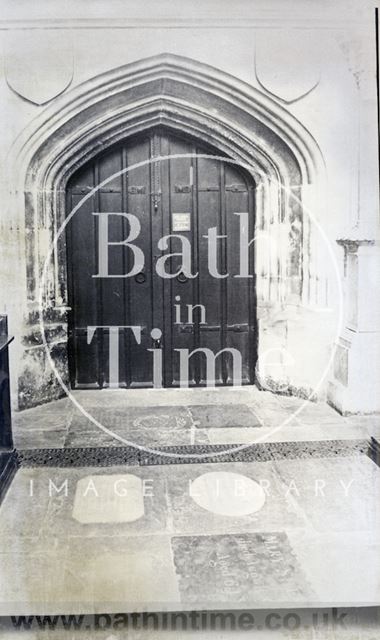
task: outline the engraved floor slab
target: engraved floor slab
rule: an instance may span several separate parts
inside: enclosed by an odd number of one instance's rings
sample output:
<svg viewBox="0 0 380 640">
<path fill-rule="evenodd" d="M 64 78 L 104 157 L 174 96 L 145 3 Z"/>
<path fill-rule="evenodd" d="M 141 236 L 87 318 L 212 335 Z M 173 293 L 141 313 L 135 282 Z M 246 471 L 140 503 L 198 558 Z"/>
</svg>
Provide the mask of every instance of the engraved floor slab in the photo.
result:
<svg viewBox="0 0 380 640">
<path fill-rule="evenodd" d="M 144 516 L 144 487 L 142 479 L 132 474 L 107 475 L 87 476 L 78 481 L 75 494 L 72 517 L 82 523 L 110 523 L 133 522 Z"/>
<path fill-rule="evenodd" d="M 194 405 L 189 407 L 193 419 L 200 428 L 207 428 L 260 427 L 262 424 L 258 416 L 245 404 L 220 404 L 216 405 Z"/>
<path fill-rule="evenodd" d="M 128 467 L 128 474 L 125 474 L 125 468 L 119 466 L 108 469 L 109 473 L 105 474 L 105 470 L 100 468 L 56 469 L 50 470 L 50 477 L 56 487 L 61 488 L 66 481 L 66 490 L 57 491 L 53 490 L 41 527 L 41 535 L 45 540 L 54 536 L 58 538 L 83 537 L 141 536 L 166 533 L 168 525 L 168 510 L 165 475 L 157 468 Z M 135 488 L 133 494 L 122 495 L 130 481 L 126 483 L 125 476 L 133 476 Z M 46 481 L 41 487 L 41 491 L 47 491 Z M 107 507 L 106 500 L 108 494 L 109 500 Z M 40 494 L 36 491 L 36 500 Z"/>
<path fill-rule="evenodd" d="M 261 532 L 248 534 L 173 537 L 172 544 L 175 566 L 179 579 L 181 601 L 185 603 L 222 605 L 231 603 L 252 606 L 279 603 L 279 598 L 285 603 L 309 600 L 314 600 L 314 592 L 308 583 L 285 533 L 281 532 Z"/>
<path fill-rule="evenodd" d="M 175 532 L 183 534 L 207 534 L 222 532 L 229 533 L 245 531 L 274 531 L 304 527 L 308 524 L 303 511 L 296 503 L 290 495 L 286 495 L 286 487 L 278 480 L 272 462 L 247 463 L 235 462 L 227 465 L 211 463 L 194 464 L 183 466 L 171 465 L 167 478 L 168 499 L 171 507 L 172 519 L 172 525 Z M 260 510 L 238 515 L 236 512 L 233 518 L 225 512 L 217 514 L 207 510 L 195 502 L 191 497 L 198 480 L 207 474 L 218 471 L 228 472 L 230 479 L 236 474 L 241 475 L 260 485 L 265 493 L 265 502 Z M 242 488 L 238 485 L 230 482 L 228 488 L 229 495 L 233 494 L 232 500 L 237 500 Z M 226 504 L 221 494 L 219 500 L 219 509 L 226 508 Z M 213 498 L 209 492 L 209 505 Z M 210 492 L 214 488 L 210 486 Z"/>
<path fill-rule="evenodd" d="M 187 408 L 179 406 L 174 407 L 170 406 L 132 407 L 127 406 L 123 408 L 107 407 L 99 407 L 95 405 L 89 413 L 102 425 L 113 433 L 107 433 L 78 412 L 74 415 L 65 440 L 65 447 L 118 446 L 123 446 L 126 441 L 142 446 L 153 447 L 159 445 L 177 445 L 190 443 L 190 430 L 193 425 L 193 420 Z M 205 436 L 200 435 L 198 442 L 209 442 Z M 119 436 L 123 440 L 116 439 L 112 434 Z"/>
<path fill-rule="evenodd" d="M 158 429 L 162 427 L 168 427 L 172 429 L 181 429 L 189 427 L 192 423 L 192 419 L 188 409 L 183 406 L 156 406 L 140 407 L 128 406 L 128 403 L 125 407 L 121 408 L 110 406 L 98 407 L 95 405 L 90 412 L 93 417 L 107 427 L 138 429 L 143 428 Z M 85 416 L 78 412 L 74 415 L 71 425 L 71 431 L 77 427 L 91 423 Z"/>
<path fill-rule="evenodd" d="M 192 444 L 209 444 L 208 434 L 204 431 L 193 428 L 174 429 L 170 427 L 151 428 L 145 427 L 134 429 L 109 422 L 108 427 L 115 435 L 108 434 L 103 431 L 94 425 L 88 425 L 81 427 L 72 428 L 65 439 L 65 448 L 98 447 L 118 447 L 129 446 L 125 443 L 130 443 L 131 446 L 144 447 L 149 449 L 170 446 L 180 446 Z M 122 439 L 120 439 L 114 436 L 118 436 Z"/>
<path fill-rule="evenodd" d="M 199 476 L 192 482 L 191 489 L 191 497 L 197 505 L 210 512 L 219 515 L 232 516 L 230 517 L 248 515 L 257 512 L 262 508 L 265 502 L 265 493 L 260 484 L 241 474 L 234 473 L 227 471 L 215 471 L 203 474 Z"/>
</svg>

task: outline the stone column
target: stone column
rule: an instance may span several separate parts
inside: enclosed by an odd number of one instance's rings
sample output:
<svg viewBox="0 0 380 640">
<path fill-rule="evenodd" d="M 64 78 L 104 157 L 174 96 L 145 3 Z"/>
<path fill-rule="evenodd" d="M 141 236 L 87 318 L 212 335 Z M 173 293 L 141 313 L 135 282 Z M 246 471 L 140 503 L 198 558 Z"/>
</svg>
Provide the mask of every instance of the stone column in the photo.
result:
<svg viewBox="0 0 380 640">
<path fill-rule="evenodd" d="M 345 326 L 337 345 L 333 369 L 333 379 L 329 382 L 328 395 L 328 402 L 342 414 L 370 413 L 380 411 L 380 298 L 379 294 L 380 272 L 380 250 L 373 240 L 361 239 L 341 239 L 336 242 L 344 248 L 345 274 Z"/>
</svg>

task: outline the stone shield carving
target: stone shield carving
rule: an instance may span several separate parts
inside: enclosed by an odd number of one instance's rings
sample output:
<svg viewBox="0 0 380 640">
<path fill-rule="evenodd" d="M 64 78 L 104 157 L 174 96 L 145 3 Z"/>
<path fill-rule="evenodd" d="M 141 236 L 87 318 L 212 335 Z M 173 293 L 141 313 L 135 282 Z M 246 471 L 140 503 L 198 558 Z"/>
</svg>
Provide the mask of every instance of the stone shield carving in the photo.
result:
<svg viewBox="0 0 380 640">
<path fill-rule="evenodd" d="M 35 29 L 35 30 L 16 30 L 8 32 L 5 43 L 5 74 L 7 82 L 13 91 L 25 99 L 38 105 L 45 104 L 60 94 L 71 84 L 73 76 L 73 49 L 71 33 L 66 30 Z"/>
<path fill-rule="evenodd" d="M 294 102 L 307 94 L 319 84 L 321 70 L 320 61 L 320 53 L 309 32 L 300 30 L 280 30 L 275 29 L 256 32 L 255 72 L 258 82 L 266 91 L 288 103 Z"/>
</svg>

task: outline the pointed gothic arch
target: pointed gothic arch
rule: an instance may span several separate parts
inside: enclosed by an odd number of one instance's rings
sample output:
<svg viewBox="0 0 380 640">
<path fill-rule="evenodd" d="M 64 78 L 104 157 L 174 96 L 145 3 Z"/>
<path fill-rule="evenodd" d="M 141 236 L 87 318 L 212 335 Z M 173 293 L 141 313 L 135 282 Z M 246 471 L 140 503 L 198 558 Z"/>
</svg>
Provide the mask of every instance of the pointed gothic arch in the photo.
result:
<svg viewBox="0 0 380 640">
<path fill-rule="evenodd" d="M 319 193 L 324 173 L 324 163 L 316 141 L 298 120 L 271 97 L 224 72 L 194 60 L 171 54 L 162 54 L 113 69 L 91 79 L 68 91 L 42 110 L 18 138 L 12 150 L 11 169 L 17 178 L 18 186 L 15 197 L 25 225 L 25 251 L 27 258 L 25 281 L 27 318 L 36 314 L 40 273 L 50 243 L 65 216 L 65 192 L 67 181 L 76 170 L 102 150 L 128 137 L 160 124 L 174 131 L 184 132 L 209 144 L 235 160 L 239 161 L 251 171 L 257 186 L 257 228 L 276 238 L 287 233 L 287 247 L 269 264 L 264 251 L 257 250 L 257 282 L 258 304 L 281 303 L 289 296 L 299 300 L 311 297 L 315 288 L 315 267 L 311 250 L 309 222 L 303 215 L 301 201 Z M 49 315 L 64 325 L 67 302 L 65 250 L 62 245 L 54 256 L 47 278 Z M 289 283 L 286 291 L 279 284 L 284 275 Z"/>
</svg>

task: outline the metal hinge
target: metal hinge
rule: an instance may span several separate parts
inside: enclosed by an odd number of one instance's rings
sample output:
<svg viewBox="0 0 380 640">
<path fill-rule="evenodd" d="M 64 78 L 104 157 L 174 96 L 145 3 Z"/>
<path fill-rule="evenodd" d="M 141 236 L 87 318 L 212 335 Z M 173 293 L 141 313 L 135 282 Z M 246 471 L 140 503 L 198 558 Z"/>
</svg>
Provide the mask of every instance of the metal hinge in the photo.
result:
<svg viewBox="0 0 380 640">
<path fill-rule="evenodd" d="M 192 325 L 181 325 L 179 329 L 180 333 L 184 333 L 191 334 L 194 332 L 194 326 Z"/>
<path fill-rule="evenodd" d="M 129 186 L 128 189 L 128 193 L 132 195 L 137 195 L 146 194 L 146 187 L 144 186 Z"/>
<path fill-rule="evenodd" d="M 247 324 L 236 324 L 234 325 L 228 325 L 227 328 L 228 331 L 231 331 L 239 333 L 248 332 L 249 328 Z"/>
<path fill-rule="evenodd" d="M 247 192 L 247 188 L 246 185 L 242 184 L 232 184 L 230 185 L 226 185 L 225 188 L 226 191 L 235 192 Z"/>
<path fill-rule="evenodd" d="M 191 185 L 181 185 L 178 184 L 174 185 L 174 192 L 177 193 L 190 193 L 192 188 Z"/>
</svg>

